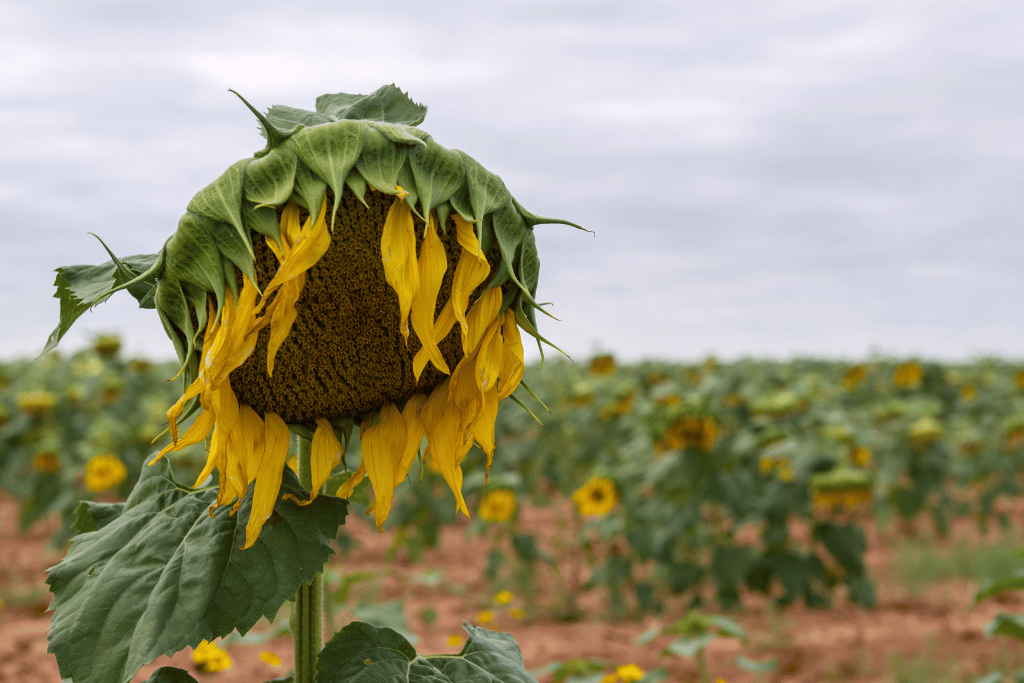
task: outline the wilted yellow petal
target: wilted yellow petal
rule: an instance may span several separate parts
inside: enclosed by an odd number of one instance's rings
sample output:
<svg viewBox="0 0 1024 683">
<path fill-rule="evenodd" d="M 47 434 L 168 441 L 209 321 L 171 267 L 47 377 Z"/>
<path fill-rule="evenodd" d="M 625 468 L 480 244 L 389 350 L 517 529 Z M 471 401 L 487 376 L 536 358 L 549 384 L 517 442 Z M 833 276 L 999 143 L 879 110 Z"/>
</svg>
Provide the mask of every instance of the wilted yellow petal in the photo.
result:
<svg viewBox="0 0 1024 683">
<path fill-rule="evenodd" d="M 489 468 L 491 464 L 495 447 L 495 424 L 499 400 L 497 385 L 493 386 L 484 392 L 481 409 L 476 419 L 471 426 L 471 430 L 475 439 L 487 456 L 485 470 L 485 484 L 488 483 Z"/>
<path fill-rule="evenodd" d="M 150 461 L 149 465 L 153 464 L 169 452 L 176 451 L 197 443 L 206 439 L 209 435 L 214 426 L 215 422 L 213 413 L 203 410 L 196 418 L 192 424 L 182 437 L 176 442 L 167 445 L 159 452 L 157 456 Z"/>
<path fill-rule="evenodd" d="M 395 477 L 396 484 L 406 478 L 413 462 L 418 454 L 421 443 L 425 434 L 425 427 L 422 417 L 422 409 L 427 399 L 426 394 L 414 394 L 406 403 L 402 411 L 402 417 L 405 423 L 406 437 L 404 448 L 401 459 L 397 466 Z"/>
<path fill-rule="evenodd" d="M 502 330 L 503 345 L 502 358 L 502 366 L 498 383 L 498 389 L 499 401 L 511 395 L 521 382 L 524 370 L 524 353 L 519 329 L 514 314 L 511 309 L 506 309 Z"/>
<path fill-rule="evenodd" d="M 463 348 L 465 355 L 478 349 L 485 333 L 499 320 L 498 315 L 502 301 L 502 293 L 500 288 L 493 287 L 482 294 L 474 304 L 467 316 L 468 334 L 463 337 Z"/>
<path fill-rule="evenodd" d="M 279 289 L 273 301 L 269 306 L 266 314 L 270 320 L 270 337 L 268 342 L 267 361 L 267 375 L 272 377 L 277 352 L 287 337 L 297 316 L 297 310 L 295 305 L 301 293 L 305 283 L 305 272 L 283 284 Z"/>
<path fill-rule="evenodd" d="M 264 423 L 254 409 L 247 405 L 240 405 L 239 420 L 235 429 L 239 433 L 241 444 L 241 452 L 233 454 L 240 462 L 243 477 L 246 487 L 255 479 L 263 457 L 264 443 Z"/>
<path fill-rule="evenodd" d="M 360 434 L 363 462 L 375 494 L 374 505 L 374 516 L 378 530 L 382 532 L 382 526 L 390 510 L 394 488 L 398 483 L 395 476 L 406 445 L 406 430 L 405 421 L 394 403 L 388 403 L 380 410 L 378 425 L 372 425 L 369 419 L 361 425 Z"/>
<path fill-rule="evenodd" d="M 409 317 L 413 299 L 419 287 L 419 268 L 416 255 L 416 238 L 413 218 L 411 209 L 404 199 L 396 197 L 391 206 L 385 219 L 381 241 L 381 252 L 385 278 L 398 297 L 400 313 L 399 328 L 407 344 L 409 332 Z"/>
<path fill-rule="evenodd" d="M 485 280 L 490 270 L 490 266 L 486 260 L 478 259 L 467 250 L 462 248 L 454 275 L 450 299 L 447 305 L 453 306 L 451 313 L 462 327 L 464 344 L 469 332 L 466 316 L 466 311 L 471 293 Z M 441 329 L 435 329 L 436 334 L 440 336 L 443 325 L 434 324 Z M 443 332 L 447 336 L 447 329 Z M 443 310 L 442 316 L 446 315 Z"/>
<path fill-rule="evenodd" d="M 461 246 L 472 256 L 478 260 L 483 260 L 485 259 L 481 246 L 477 237 L 474 224 L 466 221 L 461 215 L 457 213 L 452 214 L 456 228 L 456 233 L 457 239 Z"/>
<path fill-rule="evenodd" d="M 250 515 L 246 528 L 246 539 L 243 549 L 253 545 L 266 521 L 272 513 L 280 488 L 284 468 L 288 455 L 290 439 L 290 433 L 287 425 L 276 413 L 267 413 L 265 417 L 264 438 L 264 451 L 255 474 L 256 481 Z"/>
<path fill-rule="evenodd" d="M 363 479 L 366 473 L 365 468 L 365 464 L 361 463 L 359 467 L 351 476 L 348 481 L 339 486 L 334 495 L 337 497 L 347 499 L 351 498 L 355 488 Z"/>
<path fill-rule="evenodd" d="M 443 244 L 437 234 L 434 215 L 430 214 L 418 261 L 419 286 L 412 299 L 411 319 L 412 327 L 421 342 L 424 360 L 421 366 L 416 361 L 421 357 L 419 352 L 414 360 L 414 372 L 417 382 L 428 360 L 447 375 L 451 372 L 438 347 L 434 327 L 434 314 L 437 298 L 447 266 L 447 257 Z"/>
<path fill-rule="evenodd" d="M 307 271 L 320 260 L 331 244 L 331 237 L 326 224 L 326 197 L 315 223 L 308 218 L 291 250 L 280 264 L 277 272 L 265 289 L 259 310 L 277 288 Z"/>
<path fill-rule="evenodd" d="M 329 421 L 323 418 L 317 418 L 317 427 L 311 442 L 310 465 L 312 485 L 309 501 L 296 501 L 300 505 L 307 505 L 317 498 L 320 489 L 326 482 L 333 467 L 340 461 L 342 452 L 341 445 Z"/>
</svg>

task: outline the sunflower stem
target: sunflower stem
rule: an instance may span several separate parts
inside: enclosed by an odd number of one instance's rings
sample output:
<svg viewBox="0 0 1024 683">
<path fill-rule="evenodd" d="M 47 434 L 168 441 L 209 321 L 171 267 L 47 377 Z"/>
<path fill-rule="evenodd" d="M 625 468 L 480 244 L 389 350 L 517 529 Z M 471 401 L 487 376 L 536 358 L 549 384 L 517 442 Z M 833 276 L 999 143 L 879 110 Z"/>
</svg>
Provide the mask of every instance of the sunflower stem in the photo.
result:
<svg viewBox="0 0 1024 683">
<path fill-rule="evenodd" d="M 323 575 L 319 571 L 309 583 L 302 583 L 296 594 L 290 622 L 294 645 L 295 658 L 294 683 L 313 683 L 315 677 L 317 656 L 323 645 Z M 311 458 L 311 440 L 297 436 L 297 453 L 298 477 L 301 485 L 308 490 L 312 487 Z"/>
</svg>

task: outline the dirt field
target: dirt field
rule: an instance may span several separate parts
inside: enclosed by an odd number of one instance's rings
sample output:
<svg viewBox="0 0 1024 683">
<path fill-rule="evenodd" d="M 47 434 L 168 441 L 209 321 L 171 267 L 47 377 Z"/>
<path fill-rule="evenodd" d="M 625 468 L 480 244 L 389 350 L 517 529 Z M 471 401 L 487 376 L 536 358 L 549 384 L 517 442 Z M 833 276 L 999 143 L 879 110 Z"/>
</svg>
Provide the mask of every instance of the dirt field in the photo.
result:
<svg viewBox="0 0 1024 683">
<path fill-rule="evenodd" d="M 897 532 L 870 528 L 868 562 L 875 580 L 880 604 L 868 611 L 838 600 L 830 611 L 817 611 L 798 606 L 779 611 L 757 596 L 747 596 L 744 611 L 730 615 L 747 630 L 747 642 L 719 639 L 708 648 L 709 672 L 731 683 L 762 681 L 782 682 L 935 680 L 970 681 L 998 666 L 1014 671 L 1024 665 L 1024 646 L 1005 637 L 987 639 L 982 628 L 997 612 L 1024 612 L 1024 599 L 1015 594 L 973 608 L 974 582 L 960 579 L 939 581 L 917 590 L 902 583 L 893 568 L 892 546 Z M 585 617 L 575 623 L 561 623 L 543 615 L 562 600 L 550 575 L 541 574 L 534 597 L 541 618 L 518 620 L 508 617 L 508 608 L 523 604 L 519 595 L 512 604 L 500 608 L 491 602 L 492 588 L 483 575 L 489 543 L 481 538 L 468 539 L 462 526 L 444 531 L 440 548 L 427 551 L 419 563 L 383 559 L 393 537 L 353 521 L 347 529 L 359 542 L 342 568 L 338 557 L 331 564 L 343 572 L 374 571 L 377 578 L 353 587 L 352 599 L 403 600 L 408 624 L 420 641 L 415 645 L 421 653 L 455 653 L 461 645 L 448 640 L 465 619 L 472 622 L 488 606 L 496 616 L 494 624 L 512 633 L 520 644 L 528 669 L 538 670 L 550 663 L 580 657 L 599 658 L 613 665 L 634 663 L 647 670 L 668 669 L 670 681 L 698 681 L 694 660 L 661 655 L 664 639 L 643 647 L 633 644 L 637 636 L 659 621 L 655 617 L 610 623 L 601 620 L 601 596 L 586 594 L 579 600 Z M 48 549 L 49 526 L 41 523 L 24 536 L 16 533 L 16 505 L 0 496 L 0 595 L 7 601 L 0 614 L 0 683 L 56 683 L 60 678 L 54 657 L 46 653 L 49 597 L 44 585 L 45 569 L 59 561 L 61 553 Z M 217 674 L 192 673 L 198 680 L 224 683 L 261 681 L 280 676 L 290 668 L 291 639 L 281 636 L 263 645 L 229 645 L 233 667 Z M 558 527 L 555 510 L 523 510 L 523 525 L 549 539 Z M 774 672 L 755 676 L 733 663 L 739 654 L 759 661 L 771 657 L 779 663 Z M 169 664 L 193 670 L 188 650 L 145 668 L 134 680 L 143 682 L 155 668 Z M 273 650 L 285 661 L 277 669 L 259 660 L 260 651 Z M 967 522 L 957 526 L 952 537 L 978 535 Z M 441 571 L 441 582 L 434 585 L 422 579 L 426 570 Z M 1024 506 L 1013 509 L 1015 526 L 1023 528 Z M 680 616 L 680 608 L 661 619 Z"/>
</svg>

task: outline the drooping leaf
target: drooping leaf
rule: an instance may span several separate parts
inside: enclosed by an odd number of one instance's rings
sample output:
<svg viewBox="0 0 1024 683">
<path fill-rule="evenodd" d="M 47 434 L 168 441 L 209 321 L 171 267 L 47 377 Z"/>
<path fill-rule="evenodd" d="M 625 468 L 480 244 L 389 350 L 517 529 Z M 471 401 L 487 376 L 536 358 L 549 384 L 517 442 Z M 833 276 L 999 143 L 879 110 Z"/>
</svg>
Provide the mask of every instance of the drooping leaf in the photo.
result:
<svg viewBox="0 0 1024 683">
<path fill-rule="evenodd" d="M 54 283 L 57 288 L 54 297 L 60 299 L 60 319 L 58 325 L 51 334 L 41 354 L 44 354 L 56 347 L 61 339 L 75 321 L 93 305 L 101 302 L 97 300 L 113 288 L 128 282 L 112 260 L 95 266 L 83 265 L 66 266 L 56 269 L 57 274 Z M 158 259 L 158 253 L 132 256 L 121 259 L 122 263 L 139 275 L 147 271 Z M 146 283 L 132 286 L 129 290 L 140 302 L 141 307 L 154 307 L 145 303 L 152 300 L 150 296 L 156 283 Z"/>
<path fill-rule="evenodd" d="M 1006 591 L 1015 590 L 1024 590 L 1024 572 L 1019 572 L 1012 576 L 998 580 L 991 580 L 982 585 L 975 597 L 976 602 L 983 600 Z"/>
<path fill-rule="evenodd" d="M 212 220 L 187 212 L 179 220 L 178 229 L 165 246 L 167 253 L 167 276 L 183 282 L 188 282 L 204 290 L 215 293 L 219 311 L 224 301 L 224 288 L 225 278 L 220 251 L 210 232 L 212 225 Z"/>
<path fill-rule="evenodd" d="M 320 570 L 330 554 L 330 543 L 344 517 L 346 502 L 325 496 L 304 507 L 280 499 L 254 546 L 242 551 L 251 503 L 251 488 L 235 517 L 227 506 L 210 515 L 207 510 L 216 500 L 216 490 L 191 490 L 175 482 L 165 459 L 146 468 L 119 516 L 107 520 L 98 530 L 77 535 L 64 561 L 51 569 L 47 581 L 54 595 L 49 651 L 55 654 L 62 676 L 71 677 L 78 683 L 122 683 L 131 679 L 140 668 L 160 655 L 171 655 L 204 639 L 211 641 L 235 630 L 245 634 L 262 616 L 272 620 L 283 602 L 293 596 L 299 585 Z M 304 497 L 295 477 L 286 467 L 281 492 Z"/>
<path fill-rule="evenodd" d="M 353 622 L 341 630 L 325 645 L 318 658 L 316 682 L 321 683 L 466 683 L 537 683 L 526 670 L 519 648 L 510 634 L 492 632 L 464 622 L 463 627 L 470 636 L 459 655 L 420 656 L 409 642 L 395 631 L 360 622 Z"/>
<path fill-rule="evenodd" d="M 244 188 L 245 198 L 257 205 L 277 206 L 286 202 L 292 192 L 297 160 L 296 154 L 289 148 L 282 146 L 273 149 L 266 155 L 251 162 L 246 169 Z"/>
<path fill-rule="evenodd" d="M 316 111 L 335 120 L 346 119 L 358 119 L 380 121 L 417 127 L 425 119 L 427 107 L 413 101 L 394 84 L 383 86 L 370 95 L 355 95 L 343 93 L 322 95 L 316 99 Z"/>
<path fill-rule="evenodd" d="M 335 123 L 306 129 L 291 137 L 287 143 L 307 167 L 330 187 L 334 195 L 334 204 L 329 215 L 334 216 L 340 204 L 345 181 L 362 151 L 366 136 L 366 126 L 345 120 Z"/>
<path fill-rule="evenodd" d="M 426 214 L 436 206 L 447 201 L 465 182 L 461 157 L 457 152 L 430 141 L 424 149 L 412 148 L 409 152 L 409 162 L 418 192 L 423 213 Z"/>
<path fill-rule="evenodd" d="M 1024 641 L 1024 615 L 1013 615 L 999 614 L 985 626 L 985 633 L 990 637 L 999 634 L 1008 635 L 1020 641 Z"/>
</svg>

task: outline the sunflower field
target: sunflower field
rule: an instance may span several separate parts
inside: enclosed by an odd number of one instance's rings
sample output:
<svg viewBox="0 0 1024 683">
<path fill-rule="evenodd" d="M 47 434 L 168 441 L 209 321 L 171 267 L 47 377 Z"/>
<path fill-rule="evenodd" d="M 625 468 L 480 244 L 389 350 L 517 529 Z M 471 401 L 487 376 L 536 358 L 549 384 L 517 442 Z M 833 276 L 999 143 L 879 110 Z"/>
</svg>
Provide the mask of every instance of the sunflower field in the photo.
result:
<svg viewBox="0 0 1024 683">
<path fill-rule="evenodd" d="M 954 518 L 969 516 L 982 525 L 1001 521 L 995 502 L 1020 494 L 1019 463 L 1024 452 L 1024 367 L 992 358 L 959 365 L 879 358 L 857 364 L 818 360 L 619 364 L 609 355 L 578 362 L 549 358 L 542 371 L 528 366 L 524 380 L 535 395 L 521 406 L 502 403 L 498 414 L 494 465 L 485 472 L 486 455 L 475 447 L 465 460 L 463 489 L 472 517 L 469 530 L 495 539 L 486 570 L 497 586 L 516 582 L 521 594 L 541 571 L 556 574 L 551 545 L 575 548 L 586 560 L 577 585 L 567 586 L 563 616 L 571 616 L 577 596 L 590 590 L 604 593 L 613 614 L 657 612 L 671 599 L 735 608 L 745 589 L 767 593 L 781 606 L 799 600 L 811 606 L 827 606 L 837 590 L 865 607 L 875 602 L 871 577 L 864 568 L 864 520 L 926 520 L 941 536 Z M 169 442 L 164 412 L 176 400 L 175 364 L 123 358 L 117 336 L 104 336 L 81 352 L 0 364 L 0 487 L 20 501 L 23 527 L 54 511 L 65 520 L 57 545 L 71 538 L 79 500 L 124 501 L 152 452 Z M 443 526 L 457 523 L 455 501 L 436 465 L 428 461 L 413 464 L 407 482 L 397 487 L 386 527 L 397 530 L 407 553 L 436 545 Z M 538 538 L 519 529 L 521 506 L 558 508 L 565 539 Z M 168 456 L 177 479 L 188 482 L 206 459 L 202 443 Z M 335 487 L 360 466 L 359 434 L 353 434 L 344 460 L 331 475 Z M 353 519 L 375 520 L 361 513 L 373 495 L 365 486 L 352 493 Z M 338 540 L 345 549 L 344 526 Z"/>
</svg>

